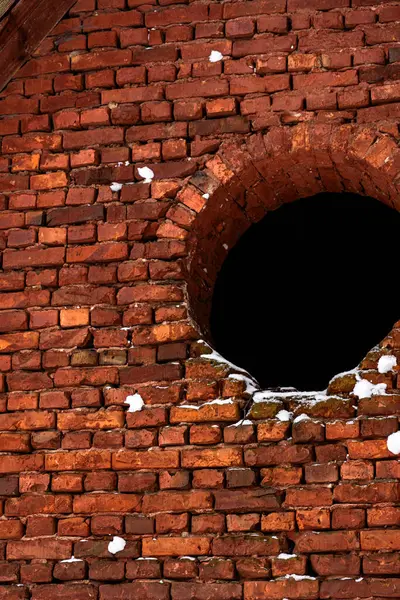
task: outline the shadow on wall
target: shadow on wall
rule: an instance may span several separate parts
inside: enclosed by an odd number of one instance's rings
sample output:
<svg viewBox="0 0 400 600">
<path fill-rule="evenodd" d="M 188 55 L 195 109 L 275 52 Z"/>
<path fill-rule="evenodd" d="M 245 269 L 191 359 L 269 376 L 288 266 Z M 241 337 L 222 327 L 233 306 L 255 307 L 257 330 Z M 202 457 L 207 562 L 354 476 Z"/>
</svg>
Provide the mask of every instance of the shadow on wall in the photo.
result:
<svg viewBox="0 0 400 600">
<path fill-rule="evenodd" d="M 373 346 L 379 343 L 388 333 L 400 315 L 400 300 L 397 294 L 396 267 L 399 248 L 400 214 L 374 199 L 348 193 L 324 193 L 288 204 L 268 214 L 260 221 L 249 228 L 229 254 L 218 276 L 214 291 L 211 316 L 211 331 L 216 349 L 225 357 L 249 371 L 264 388 L 291 386 L 303 391 L 324 389 L 335 374 L 354 368 Z"/>
</svg>

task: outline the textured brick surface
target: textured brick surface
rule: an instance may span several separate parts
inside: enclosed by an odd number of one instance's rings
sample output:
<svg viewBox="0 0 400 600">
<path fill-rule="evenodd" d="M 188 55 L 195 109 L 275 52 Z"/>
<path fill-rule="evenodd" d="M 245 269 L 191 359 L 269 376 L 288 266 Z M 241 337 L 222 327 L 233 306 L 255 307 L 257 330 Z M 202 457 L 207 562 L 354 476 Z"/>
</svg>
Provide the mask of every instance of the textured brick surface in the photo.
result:
<svg viewBox="0 0 400 600">
<path fill-rule="evenodd" d="M 178 3 L 174 0 L 79 0 L 0 95 L 0 598 L 6 600 L 214 600 L 387 598 L 400 596 L 400 467 L 387 445 L 387 436 L 398 430 L 400 395 L 397 371 L 379 375 L 376 364 L 383 353 L 400 357 L 399 324 L 359 366 L 359 377 L 386 384 L 386 394 L 358 400 L 353 393 L 355 373 L 331 380 L 326 397 L 274 395 L 252 404 L 246 381 L 236 369 L 207 355 L 208 320 L 213 283 L 227 253 L 247 227 L 284 202 L 326 191 L 346 190 L 371 196 L 399 209 L 400 3 L 368 0 L 262 0 Z M 130 413 L 125 398 L 138 392 L 145 406 Z M 115 556 L 107 546 L 116 534 L 127 542 Z M 155 179 L 144 180 L 139 168 L 151 167 Z M 275 417 L 284 408 L 294 414 L 289 422 Z M 222 60 L 210 61 L 217 51 Z"/>
</svg>

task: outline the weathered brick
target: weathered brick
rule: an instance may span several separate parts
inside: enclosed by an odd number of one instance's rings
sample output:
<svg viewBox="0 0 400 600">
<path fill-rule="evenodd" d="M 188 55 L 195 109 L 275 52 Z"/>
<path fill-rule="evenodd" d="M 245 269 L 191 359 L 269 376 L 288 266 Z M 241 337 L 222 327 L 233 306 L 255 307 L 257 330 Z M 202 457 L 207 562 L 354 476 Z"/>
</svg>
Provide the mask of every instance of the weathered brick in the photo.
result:
<svg viewBox="0 0 400 600">
<path fill-rule="evenodd" d="M 32 249 L 4 252 L 3 263 L 5 269 L 12 269 L 31 266 L 32 267 L 38 267 L 42 266 L 46 267 L 51 266 L 58 266 L 64 264 L 65 250 L 64 248 L 50 248 L 46 249 Z"/>
<path fill-rule="evenodd" d="M 96 600 L 97 596 L 97 590 L 94 585 L 88 584 L 72 583 L 74 584 L 62 584 L 40 585 L 34 587 L 33 590 L 32 600 L 65 600 L 69 596 L 75 600 Z"/>
<path fill-rule="evenodd" d="M 6 515 L 15 516 L 26 516 L 37 513 L 48 514 L 69 513 L 72 508 L 72 501 L 70 496 L 44 494 L 42 495 L 25 495 L 19 498 L 10 498 L 6 501 L 5 510 Z"/>
<path fill-rule="evenodd" d="M 73 506 L 74 513 L 79 513 L 88 514 L 100 512 L 100 513 L 117 512 L 136 512 L 139 510 L 141 502 L 141 497 L 133 494 L 110 494 L 104 493 L 102 494 L 91 494 L 79 496 L 75 496 Z"/>
<path fill-rule="evenodd" d="M 17 541 L 12 541 L 7 544 L 7 559 L 12 560 L 46 559 L 51 560 L 51 559 L 56 560 L 69 559 L 72 553 L 72 542 L 67 540 L 58 540 L 48 539 L 45 544 L 41 540 Z M 42 597 L 43 599 L 43 596 L 37 596 L 37 598 Z"/>
<path fill-rule="evenodd" d="M 117 470 L 136 469 L 160 469 L 179 468 L 179 453 L 175 450 L 163 450 L 149 452 L 139 451 L 121 450 L 113 454 L 113 468 Z"/>
<path fill-rule="evenodd" d="M 200 537 L 193 536 L 185 538 L 181 537 L 150 538 L 148 537 L 143 539 L 143 547 L 142 552 L 144 556 L 161 556 L 200 555 L 204 555 L 209 553 L 210 545 L 210 539 L 206 537 Z"/>
<path fill-rule="evenodd" d="M 100 593 L 99 600 L 127 600 L 133 596 L 140 598 L 143 600 L 168 600 L 170 596 L 169 593 L 170 584 L 163 581 L 156 582 L 154 581 L 133 581 L 135 582 L 110 585 L 101 585 L 99 589 Z"/>
</svg>

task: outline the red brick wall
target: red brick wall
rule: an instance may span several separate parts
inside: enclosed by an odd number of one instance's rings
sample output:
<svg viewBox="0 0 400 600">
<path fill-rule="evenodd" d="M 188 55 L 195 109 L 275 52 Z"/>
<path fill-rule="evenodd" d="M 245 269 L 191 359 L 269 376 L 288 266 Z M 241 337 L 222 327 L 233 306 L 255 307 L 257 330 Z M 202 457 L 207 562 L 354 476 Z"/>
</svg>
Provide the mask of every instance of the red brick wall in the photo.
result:
<svg viewBox="0 0 400 600">
<path fill-rule="evenodd" d="M 210 297 L 215 276 L 228 251 L 248 226 L 279 204 L 323 191 L 346 190 L 369 195 L 400 209 L 398 130 L 400 110 L 400 3 L 369 0 L 253 0 L 246 2 L 192 2 L 185 5 L 153 0 L 79 0 L 4 91 L 0 101 L 0 243 L 2 254 L 0 285 L 0 600 L 13 600 L 183 600 L 334 599 L 400 597 L 399 558 L 400 471 L 396 456 L 387 449 L 387 436 L 397 431 L 400 401 L 396 370 L 380 373 L 377 364 L 382 353 L 400 357 L 400 339 L 397 327 L 360 365 L 360 371 L 333 380 L 323 397 L 270 394 L 253 398 L 254 388 L 235 367 L 203 356 L 211 351 L 198 338 L 207 334 Z M 353 390 L 358 378 L 386 385 L 386 392 L 358 400 Z M 391 282 L 379 282 L 379 274 L 371 274 L 370 308 L 375 293 L 395 293 L 396 271 Z M 138 392 L 146 405 L 141 411 L 127 412 L 126 396 Z M 127 541 L 124 550 L 114 555 L 107 550 L 113 534 Z M 137 171 L 142 166 L 152 167 L 155 179 L 145 183 Z M 294 414 L 288 422 L 275 417 L 283 408 Z M 222 52 L 222 61 L 209 62 L 211 51 Z M 123 183 L 121 191 L 111 191 L 111 182 Z M 311 417 L 293 422 L 301 414 Z"/>
</svg>

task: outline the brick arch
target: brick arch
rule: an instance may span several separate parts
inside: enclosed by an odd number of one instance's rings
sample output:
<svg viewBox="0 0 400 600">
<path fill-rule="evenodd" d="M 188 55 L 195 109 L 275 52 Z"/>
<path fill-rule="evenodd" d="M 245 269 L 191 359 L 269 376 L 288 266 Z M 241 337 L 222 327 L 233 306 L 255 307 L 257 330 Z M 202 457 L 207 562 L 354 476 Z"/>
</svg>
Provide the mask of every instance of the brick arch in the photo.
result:
<svg viewBox="0 0 400 600">
<path fill-rule="evenodd" d="M 278 127 L 244 138 L 228 139 L 221 144 L 219 150 L 186 184 L 178 196 L 179 200 L 197 213 L 191 224 L 187 265 L 188 299 L 191 316 L 205 336 L 209 336 L 209 320 L 212 292 L 217 275 L 228 253 L 248 227 L 285 203 L 325 192 L 350 192 L 375 198 L 396 210 L 400 209 L 399 181 L 400 167 L 400 151 L 393 137 L 373 126 L 314 124 L 303 123 L 291 128 Z"/>
</svg>

